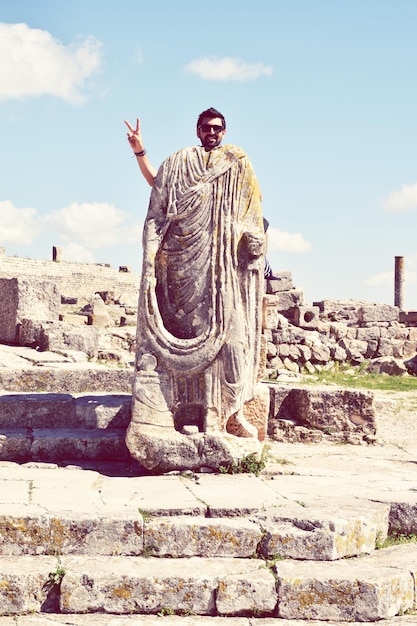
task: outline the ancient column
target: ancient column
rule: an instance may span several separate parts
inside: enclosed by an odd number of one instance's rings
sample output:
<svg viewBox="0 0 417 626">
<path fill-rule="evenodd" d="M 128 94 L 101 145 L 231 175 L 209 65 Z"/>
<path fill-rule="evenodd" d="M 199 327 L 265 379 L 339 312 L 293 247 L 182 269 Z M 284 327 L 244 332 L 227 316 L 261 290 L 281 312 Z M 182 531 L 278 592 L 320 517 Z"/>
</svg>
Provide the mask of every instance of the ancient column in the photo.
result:
<svg viewBox="0 0 417 626">
<path fill-rule="evenodd" d="M 404 257 L 400 256 L 395 256 L 395 281 L 394 289 L 395 287 L 394 296 L 394 306 L 399 307 L 401 311 L 403 309 L 404 293 Z"/>
</svg>

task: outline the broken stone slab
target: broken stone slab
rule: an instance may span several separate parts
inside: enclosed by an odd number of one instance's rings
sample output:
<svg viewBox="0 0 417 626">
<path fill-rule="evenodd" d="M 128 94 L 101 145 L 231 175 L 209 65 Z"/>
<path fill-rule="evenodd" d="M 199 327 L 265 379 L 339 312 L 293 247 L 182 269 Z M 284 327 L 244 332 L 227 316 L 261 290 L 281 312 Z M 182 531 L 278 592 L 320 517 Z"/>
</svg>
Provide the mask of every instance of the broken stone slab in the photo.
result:
<svg viewBox="0 0 417 626">
<path fill-rule="evenodd" d="M 325 508 L 316 508 L 312 506 L 302 507 L 296 511 L 292 510 L 287 512 L 284 507 L 275 509 L 267 514 L 259 515 L 254 519 L 259 520 L 264 534 L 259 553 L 266 558 L 277 556 L 281 558 L 321 561 L 332 561 L 351 556 L 371 553 L 375 548 L 377 541 L 382 541 L 387 537 L 389 506 L 375 503 L 362 502 L 358 504 L 326 504 Z"/>
<path fill-rule="evenodd" d="M 255 555 L 262 536 L 260 526 L 245 519 L 213 519 L 201 517 L 185 517 L 175 518 L 169 517 L 146 520 L 144 526 L 144 549 L 149 551 L 153 556 L 187 557 L 191 556 L 218 557 L 250 557 Z"/>
<path fill-rule="evenodd" d="M 353 559 L 326 563 L 325 567 L 319 562 L 300 562 L 280 561 L 276 564 L 279 594 L 278 615 L 282 618 L 291 619 L 349 621 L 371 622 L 401 614 L 413 607 L 415 594 L 413 577 L 407 569 L 402 570 L 380 564 L 376 566 L 367 561 L 368 557 Z"/>
<path fill-rule="evenodd" d="M 209 615 L 270 614 L 276 606 L 277 598 L 274 575 L 257 560 L 241 559 L 212 559 L 191 557 L 185 561 L 181 559 L 104 557 L 100 558 L 66 557 L 61 560 L 66 572 L 61 584 L 60 608 L 63 613 L 102 612 L 123 614 L 140 613 L 158 613 L 163 609 L 177 613 L 191 612 L 197 615 Z"/>
</svg>

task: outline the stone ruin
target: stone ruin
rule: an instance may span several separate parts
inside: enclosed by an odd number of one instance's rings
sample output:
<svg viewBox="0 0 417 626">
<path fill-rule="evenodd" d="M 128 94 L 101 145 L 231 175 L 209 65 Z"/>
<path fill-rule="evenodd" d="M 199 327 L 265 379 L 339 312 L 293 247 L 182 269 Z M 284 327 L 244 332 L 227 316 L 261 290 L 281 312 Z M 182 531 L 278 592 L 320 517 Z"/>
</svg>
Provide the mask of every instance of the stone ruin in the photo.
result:
<svg viewBox="0 0 417 626">
<path fill-rule="evenodd" d="M 390 374 L 417 374 L 417 312 L 407 311 L 388 305 L 363 302 L 322 300 L 311 305 L 305 303 L 302 291 L 293 286 L 291 272 L 280 272 L 280 281 L 267 282 L 263 300 L 263 311 L 260 364 L 257 401 L 245 407 L 247 421 L 256 424 L 257 440 L 240 438 L 245 451 L 259 449 L 259 445 L 268 435 L 276 439 L 291 439 L 286 430 L 291 429 L 291 421 L 302 423 L 309 432 L 301 433 L 299 440 L 314 441 L 314 431 L 318 437 L 326 431 L 330 439 L 341 440 L 355 443 L 375 440 L 375 425 L 365 391 L 358 400 L 357 392 L 326 391 L 326 395 L 309 392 L 265 383 L 296 380 L 300 372 L 313 372 L 339 364 L 358 365 L 366 361 L 369 371 L 384 371 Z M 0 343 L 21 346 L 28 346 L 38 351 L 50 351 L 65 355 L 72 361 L 91 360 L 134 370 L 136 349 L 137 299 L 140 277 L 123 269 L 118 271 L 106 266 L 10 258 L 0 256 L 0 295 L 3 304 L 0 310 Z M 196 436 L 200 431 L 199 424 L 182 422 L 178 427 Z M 155 370 L 152 359 L 145 360 L 143 370 L 150 378 Z M 331 416 L 331 425 L 322 426 L 320 415 Z M 341 426 L 340 413 L 342 408 L 350 427 Z M 223 459 L 231 459 L 230 454 L 223 451 Z"/>
</svg>

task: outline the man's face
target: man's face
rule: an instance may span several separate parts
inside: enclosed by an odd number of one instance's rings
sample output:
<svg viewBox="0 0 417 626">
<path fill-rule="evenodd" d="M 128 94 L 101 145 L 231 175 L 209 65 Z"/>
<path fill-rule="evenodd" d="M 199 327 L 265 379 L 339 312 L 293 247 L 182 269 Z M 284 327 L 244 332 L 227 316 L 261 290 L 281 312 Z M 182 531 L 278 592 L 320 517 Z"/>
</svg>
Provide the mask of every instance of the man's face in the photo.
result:
<svg viewBox="0 0 417 626">
<path fill-rule="evenodd" d="M 203 118 L 203 119 L 200 125 L 197 129 L 197 133 L 202 145 L 206 150 L 210 150 L 220 145 L 226 132 L 223 128 L 223 123 L 221 119 L 217 117 L 215 118 Z"/>
</svg>

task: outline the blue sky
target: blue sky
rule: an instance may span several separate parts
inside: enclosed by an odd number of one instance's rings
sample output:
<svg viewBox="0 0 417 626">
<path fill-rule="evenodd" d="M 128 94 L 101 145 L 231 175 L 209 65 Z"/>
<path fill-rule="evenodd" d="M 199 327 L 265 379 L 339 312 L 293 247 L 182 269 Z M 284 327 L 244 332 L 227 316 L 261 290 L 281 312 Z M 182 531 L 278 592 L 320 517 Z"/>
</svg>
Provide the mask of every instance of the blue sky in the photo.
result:
<svg viewBox="0 0 417 626">
<path fill-rule="evenodd" d="M 141 264 L 141 232 L 151 191 L 140 174 L 127 142 L 123 120 L 141 118 L 143 137 L 152 162 L 157 167 L 172 151 L 196 143 L 195 124 L 198 113 L 212 105 L 224 113 L 228 124 L 226 142 L 242 146 L 249 155 L 262 188 L 264 216 L 270 221 L 268 257 L 275 271 L 291 271 L 294 285 L 304 292 L 306 304 L 323 299 L 353 299 L 394 304 L 394 256 L 405 257 L 405 308 L 417 311 L 417 0 L 245 0 L 213 1 L 208 5 L 185 0 L 151 2 L 132 0 L 0 0 L 0 160 L 0 243 L 9 255 L 49 260 L 53 245 L 63 246 L 65 260 L 129 265 L 139 273 Z"/>
</svg>

